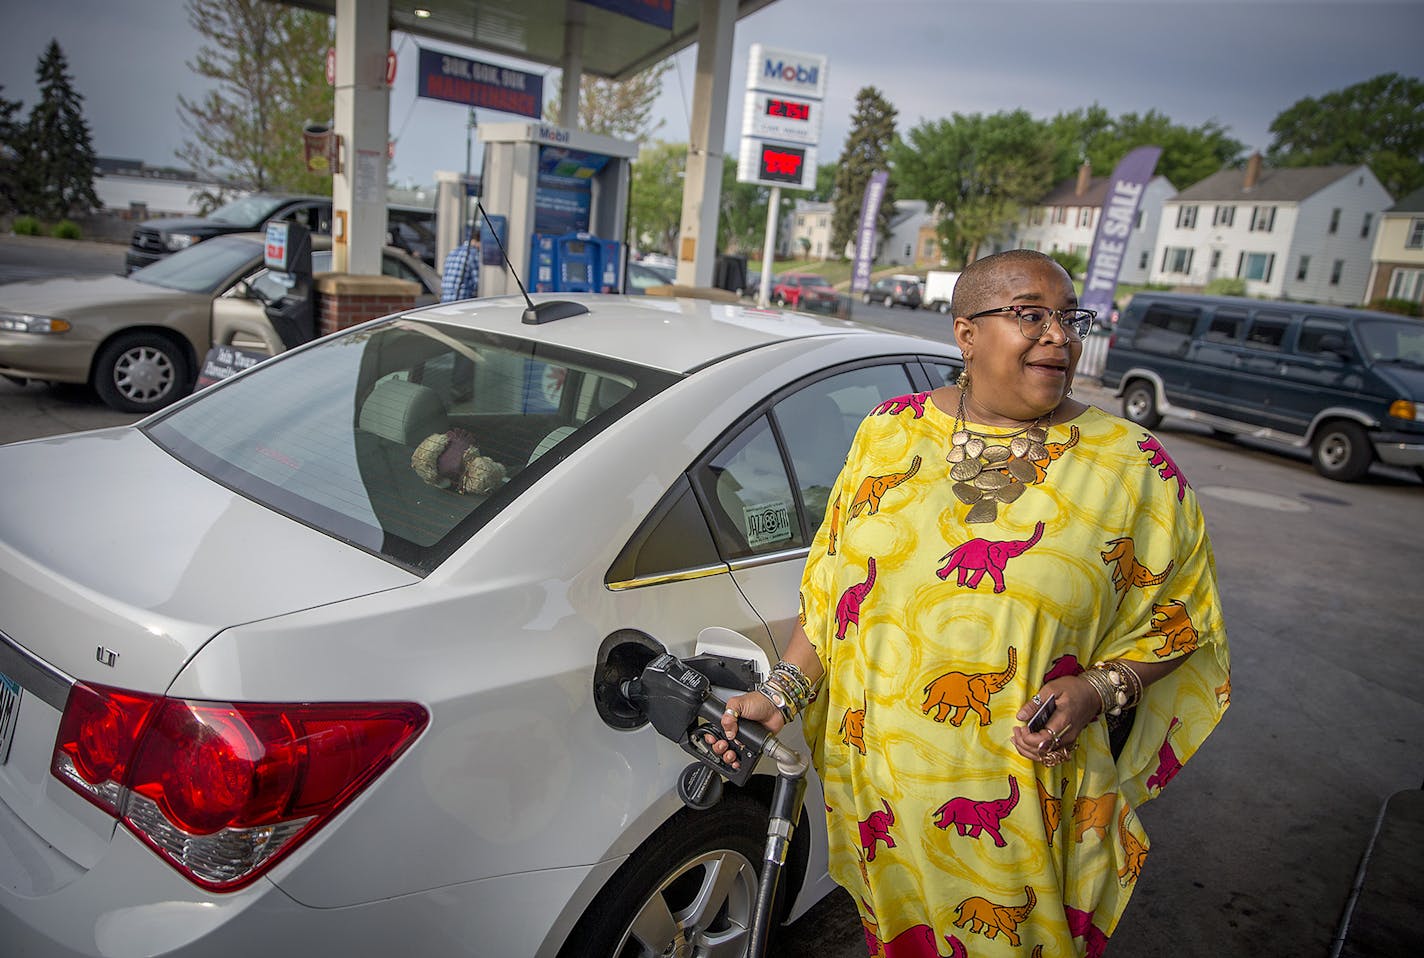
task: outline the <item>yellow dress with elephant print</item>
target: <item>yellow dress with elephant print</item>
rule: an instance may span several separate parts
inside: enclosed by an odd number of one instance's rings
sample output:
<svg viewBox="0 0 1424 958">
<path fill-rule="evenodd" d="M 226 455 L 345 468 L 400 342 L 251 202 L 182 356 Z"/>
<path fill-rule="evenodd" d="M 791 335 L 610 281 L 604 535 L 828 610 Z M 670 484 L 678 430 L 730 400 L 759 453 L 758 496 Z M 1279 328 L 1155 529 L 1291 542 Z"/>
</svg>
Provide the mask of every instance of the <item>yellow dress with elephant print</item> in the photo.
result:
<svg viewBox="0 0 1424 958">
<path fill-rule="evenodd" d="M 806 731 L 825 790 L 833 876 L 857 899 L 872 956 L 973 955 L 1100 955 L 1117 924 L 1147 857 L 1148 841 L 1134 810 L 1163 789 L 1217 723 L 1229 700 L 1229 661 L 1211 548 L 1194 492 L 1158 440 L 1140 427 L 1093 408 L 1049 429 L 1049 436 L 1012 475 L 1024 487 L 1000 499 L 991 522 L 967 522 L 970 507 L 953 494 L 948 453 L 955 419 L 921 394 L 878 406 L 857 432 L 804 571 L 801 596 L 805 628 L 828 674 L 822 692 L 805 714 Z M 1083 731 L 1070 761 L 1053 769 L 1020 757 L 1010 741 L 1018 709 L 1047 680 L 1110 659 L 1165 661 L 1192 653 L 1182 666 L 1148 688 L 1125 745 L 1115 760 L 1103 720 Z M 969 428 L 990 436 L 1007 432 L 969 423 Z"/>
</svg>

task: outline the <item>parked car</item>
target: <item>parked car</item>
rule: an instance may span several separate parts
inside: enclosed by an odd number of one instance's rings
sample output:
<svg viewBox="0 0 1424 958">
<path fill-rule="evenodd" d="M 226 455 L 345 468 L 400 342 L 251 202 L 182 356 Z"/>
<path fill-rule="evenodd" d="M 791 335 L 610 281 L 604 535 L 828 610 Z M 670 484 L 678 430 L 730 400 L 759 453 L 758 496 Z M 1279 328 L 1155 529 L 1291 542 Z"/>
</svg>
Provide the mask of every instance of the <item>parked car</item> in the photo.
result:
<svg viewBox="0 0 1424 958">
<path fill-rule="evenodd" d="M 433 268 L 435 268 L 438 242 L 435 232 L 435 215 L 433 209 L 391 205 L 387 211 L 387 225 L 386 244 L 405 251 Z"/>
<path fill-rule="evenodd" d="M 919 307 L 922 301 L 923 287 L 919 277 L 911 275 L 893 275 L 876 279 L 863 294 L 863 301 L 868 304 L 879 303 L 887 307 L 899 305 L 915 309 Z"/>
<path fill-rule="evenodd" d="M 952 310 L 953 290 L 961 272 L 944 270 L 929 270 L 926 275 L 922 290 L 922 305 L 929 309 L 933 309 L 947 316 Z"/>
<path fill-rule="evenodd" d="M 1349 482 L 1363 477 L 1373 461 L 1414 467 L 1424 479 L 1424 322 L 1398 315 L 1310 304 L 1146 291 L 1135 294 L 1117 324 L 1106 359 L 1102 382 L 1122 396 L 1124 416 L 1150 429 L 1168 414 L 1194 419 L 1223 434 L 1247 434 L 1310 447 L 1315 469 L 1328 478 Z"/>
<path fill-rule="evenodd" d="M 304 950 L 351 956 L 682 954 L 687 942 L 716 942 L 717 953 L 742 954 L 757 894 L 773 765 L 702 813 L 682 809 L 675 782 L 690 759 L 612 696 L 661 649 L 686 658 L 712 625 L 738 633 L 751 662 L 774 662 L 796 623 L 800 571 L 857 422 L 883 402 L 939 386 L 962 365 L 955 347 L 809 316 L 699 300 L 566 295 L 588 311 L 530 324 L 517 296 L 441 304 L 364 324 L 281 354 L 131 426 L 0 446 L 7 504 L 0 512 L 0 685 L 18 717 L 0 774 L 0 937 L 7 955 L 246 955 Z M 828 892 L 822 791 L 812 774 L 782 879 L 790 919 Z"/>
<path fill-rule="evenodd" d="M 152 264 L 169 255 L 215 236 L 260 230 L 270 220 L 292 221 L 305 226 L 315 234 L 330 234 L 332 218 L 332 202 L 330 197 L 251 194 L 228 203 L 205 217 L 176 217 L 145 220 L 134 227 L 125 260 L 126 269 L 129 273 Z"/>
<path fill-rule="evenodd" d="M 19 381 L 90 383 L 107 405 L 128 412 L 154 412 L 191 391 L 204 355 L 229 327 L 256 335 L 268 352 L 280 351 L 283 344 L 265 317 L 264 302 L 280 298 L 284 291 L 263 265 L 263 233 L 223 235 L 180 252 L 126 276 L 68 277 L 16 282 L 0 286 L 0 374 Z M 383 274 L 420 283 L 422 303 L 439 299 L 439 278 L 428 266 L 403 251 L 388 246 L 383 253 Z M 330 237 L 313 236 L 312 271 L 330 271 Z"/>
<path fill-rule="evenodd" d="M 810 311 L 835 312 L 839 306 L 839 295 L 832 285 L 822 276 L 810 273 L 788 272 L 774 278 L 770 293 L 770 300 L 778 306 Z"/>
<path fill-rule="evenodd" d="M 651 287 L 675 284 L 675 268 L 653 265 L 643 262 L 629 261 L 626 266 L 625 275 L 625 292 L 632 295 L 643 295 Z"/>
</svg>

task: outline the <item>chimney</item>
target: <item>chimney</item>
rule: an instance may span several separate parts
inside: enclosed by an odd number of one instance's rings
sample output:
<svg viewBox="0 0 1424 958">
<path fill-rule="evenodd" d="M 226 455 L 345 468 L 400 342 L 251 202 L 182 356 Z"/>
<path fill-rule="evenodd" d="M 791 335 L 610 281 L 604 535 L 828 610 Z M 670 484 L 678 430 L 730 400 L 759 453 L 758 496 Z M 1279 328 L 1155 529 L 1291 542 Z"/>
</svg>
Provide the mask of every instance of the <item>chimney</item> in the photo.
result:
<svg viewBox="0 0 1424 958">
<path fill-rule="evenodd" d="M 1091 177 L 1091 164 L 1085 160 L 1080 167 L 1075 190 L 1075 195 L 1079 197 L 1083 196 L 1087 191 Z"/>
<path fill-rule="evenodd" d="M 1243 186 L 1243 190 L 1250 190 L 1257 184 L 1259 177 L 1261 168 L 1262 158 L 1260 152 L 1253 152 L 1248 159 L 1245 172 L 1245 176 Z"/>
</svg>

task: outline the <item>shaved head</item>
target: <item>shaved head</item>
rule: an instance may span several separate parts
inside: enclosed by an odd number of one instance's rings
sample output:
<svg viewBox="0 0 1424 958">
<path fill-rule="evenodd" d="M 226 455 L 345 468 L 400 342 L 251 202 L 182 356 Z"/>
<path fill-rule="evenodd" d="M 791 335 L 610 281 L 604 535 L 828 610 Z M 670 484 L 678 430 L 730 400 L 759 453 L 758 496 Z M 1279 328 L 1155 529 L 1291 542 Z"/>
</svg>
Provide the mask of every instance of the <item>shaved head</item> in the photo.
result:
<svg viewBox="0 0 1424 958">
<path fill-rule="evenodd" d="M 1005 267 L 1049 265 L 1058 270 L 1063 270 L 1052 258 L 1038 251 L 1023 249 L 1013 249 L 993 254 L 973 262 L 964 269 L 956 282 L 952 297 L 952 316 L 967 317 L 984 310 L 1004 305 L 1000 300 L 1004 295 L 1003 284 Z"/>
</svg>

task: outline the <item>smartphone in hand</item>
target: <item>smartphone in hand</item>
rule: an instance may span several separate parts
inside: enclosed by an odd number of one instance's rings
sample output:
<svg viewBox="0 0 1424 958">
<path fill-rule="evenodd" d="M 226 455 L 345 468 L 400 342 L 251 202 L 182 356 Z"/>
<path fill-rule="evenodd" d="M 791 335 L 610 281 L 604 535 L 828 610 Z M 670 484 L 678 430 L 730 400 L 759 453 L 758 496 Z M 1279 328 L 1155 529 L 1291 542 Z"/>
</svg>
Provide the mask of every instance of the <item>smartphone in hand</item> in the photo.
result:
<svg viewBox="0 0 1424 958">
<path fill-rule="evenodd" d="M 1027 727 L 1030 732 L 1037 732 L 1043 729 L 1055 710 L 1056 692 L 1047 696 L 1034 714 L 1027 723 Z"/>
</svg>

